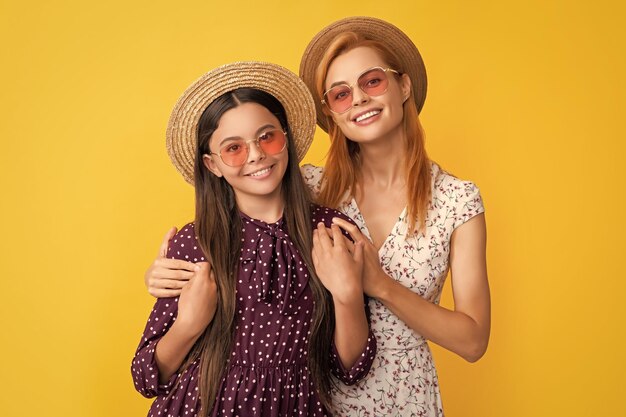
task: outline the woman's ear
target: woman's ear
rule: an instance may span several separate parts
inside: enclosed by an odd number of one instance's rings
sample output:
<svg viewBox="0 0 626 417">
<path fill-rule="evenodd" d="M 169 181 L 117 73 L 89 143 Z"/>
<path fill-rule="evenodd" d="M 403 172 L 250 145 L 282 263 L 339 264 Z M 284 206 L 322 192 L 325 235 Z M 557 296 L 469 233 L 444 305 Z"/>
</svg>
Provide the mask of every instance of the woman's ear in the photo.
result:
<svg viewBox="0 0 626 417">
<path fill-rule="evenodd" d="M 203 154 L 202 158 L 203 160 L 204 166 L 215 175 L 218 177 L 222 177 L 223 175 L 220 170 L 217 164 L 213 159 L 212 155 L 207 154 Z"/>
<path fill-rule="evenodd" d="M 401 86 L 401 90 L 403 95 L 403 102 L 405 102 L 410 96 L 412 88 L 412 84 L 409 75 L 405 73 L 403 74 L 402 74 L 400 82 Z"/>
</svg>

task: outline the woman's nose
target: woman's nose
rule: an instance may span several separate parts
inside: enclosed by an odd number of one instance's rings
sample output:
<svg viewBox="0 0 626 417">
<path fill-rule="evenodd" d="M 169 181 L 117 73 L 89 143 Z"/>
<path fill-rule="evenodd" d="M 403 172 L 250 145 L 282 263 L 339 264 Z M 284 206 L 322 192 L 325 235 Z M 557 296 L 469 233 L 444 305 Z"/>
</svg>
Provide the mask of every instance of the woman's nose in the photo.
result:
<svg viewBox="0 0 626 417">
<path fill-rule="evenodd" d="M 355 106 L 361 105 L 365 103 L 369 100 L 369 96 L 364 92 L 357 86 L 355 86 L 352 90 L 352 105 Z"/>
</svg>

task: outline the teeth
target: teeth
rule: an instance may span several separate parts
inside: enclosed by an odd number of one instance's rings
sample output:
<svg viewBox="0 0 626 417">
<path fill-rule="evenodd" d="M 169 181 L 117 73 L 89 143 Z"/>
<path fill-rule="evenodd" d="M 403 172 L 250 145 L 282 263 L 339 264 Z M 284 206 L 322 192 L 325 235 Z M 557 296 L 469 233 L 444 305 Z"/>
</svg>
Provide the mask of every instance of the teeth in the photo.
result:
<svg viewBox="0 0 626 417">
<path fill-rule="evenodd" d="M 269 166 L 268 168 L 262 170 L 249 174 L 249 176 L 260 176 L 265 174 L 270 171 L 270 170 Z"/>
<path fill-rule="evenodd" d="M 357 123 L 358 122 L 359 122 L 380 113 L 380 111 L 376 110 L 374 110 L 361 115 L 355 119 Z"/>
</svg>

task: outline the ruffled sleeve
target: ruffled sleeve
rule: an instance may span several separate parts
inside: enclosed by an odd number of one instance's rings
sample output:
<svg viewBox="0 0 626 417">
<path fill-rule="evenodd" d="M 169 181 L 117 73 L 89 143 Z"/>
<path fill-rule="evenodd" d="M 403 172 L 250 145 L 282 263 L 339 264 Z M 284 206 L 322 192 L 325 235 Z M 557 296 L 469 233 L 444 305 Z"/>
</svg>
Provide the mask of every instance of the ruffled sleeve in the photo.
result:
<svg viewBox="0 0 626 417">
<path fill-rule="evenodd" d="M 178 298 L 162 298 L 157 300 L 151 313 L 145 328 L 143 335 L 132 362 L 131 367 L 131 372 L 136 390 L 145 397 L 150 398 L 160 395 L 164 395 L 168 394 L 176 378 L 175 373 L 166 384 L 159 384 L 159 372 L 155 357 L 156 346 L 159 341 L 166 333 L 176 319 L 177 313 Z"/>
<path fill-rule="evenodd" d="M 365 347 L 358 359 L 351 368 L 345 368 L 341 361 L 334 342 L 332 344 L 331 359 L 331 373 L 346 385 L 353 385 L 361 380 L 367 375 L 375 358 L 377 347 L 375 336 L 373 335 L 371 327 L 370 327 L 366 346 Z M 368 321 L 369 323 L 369 310 L 367 313 Z"/>
</svg>

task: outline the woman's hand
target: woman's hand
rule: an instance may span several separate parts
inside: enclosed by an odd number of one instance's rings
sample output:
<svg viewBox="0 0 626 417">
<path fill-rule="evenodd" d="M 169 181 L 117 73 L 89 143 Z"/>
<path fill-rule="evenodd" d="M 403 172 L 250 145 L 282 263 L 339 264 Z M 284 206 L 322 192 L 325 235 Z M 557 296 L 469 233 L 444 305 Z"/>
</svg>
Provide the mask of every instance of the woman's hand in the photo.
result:
<svg viewBox="0 0 626 417">
<path fill-rule="evenodd" d="M 178 301 L 178 316 L 175 324 L 180 328 L 184 329 L 189 335 L 199 336 L 213 319 L 217 306 L 217 287 L 214 275 L 209 263 L 205 262 L 201 262 L 197 264 L 198 269 L 184 286 Z"/>
<path fill-rule="evenodd" d="M 166 234 L 161 244 L 157 258 L 148 269 L 145 274 L 144 280 L 150 294 L 157 298 L 175 297 L 181 294 L 181 290 L 194 274 L 198 268 L 196 264 L 190 262 L 179 260 L 166 258 L 169 242 L 177 233 L 177 229 L 173 226 Z"/>
<path fill-rule="evenodd" d="M 376 298 L 379 293 L 383 290 L 383 286 L 391 279 L 382 269 L 379 258 L 378 251 L 374 246 L 371 241 L 364 236 L 356 225 L 336 216 L 333 220 L 333 224 L 346 231 L 351 237 L 355 243 L 363 246 L 364 269 L 363 274 L 363 290 L 368 296 Z"/>
<path fill-rule="evenodd" d="M 323 223 L 319 223 L 313 234 L 313 245 L 312 256 L 315 270 L 322 283 L 332 295 L 335 302 L 348 304 L 357 300 L 362 304 L 363 300 L 363 286 L 362 282 L 363 268 L 363 249 L 362 244 L 358 243 L 349 248 L 338 226 L 334 225 L 328 230 Z"/>
</svg>

